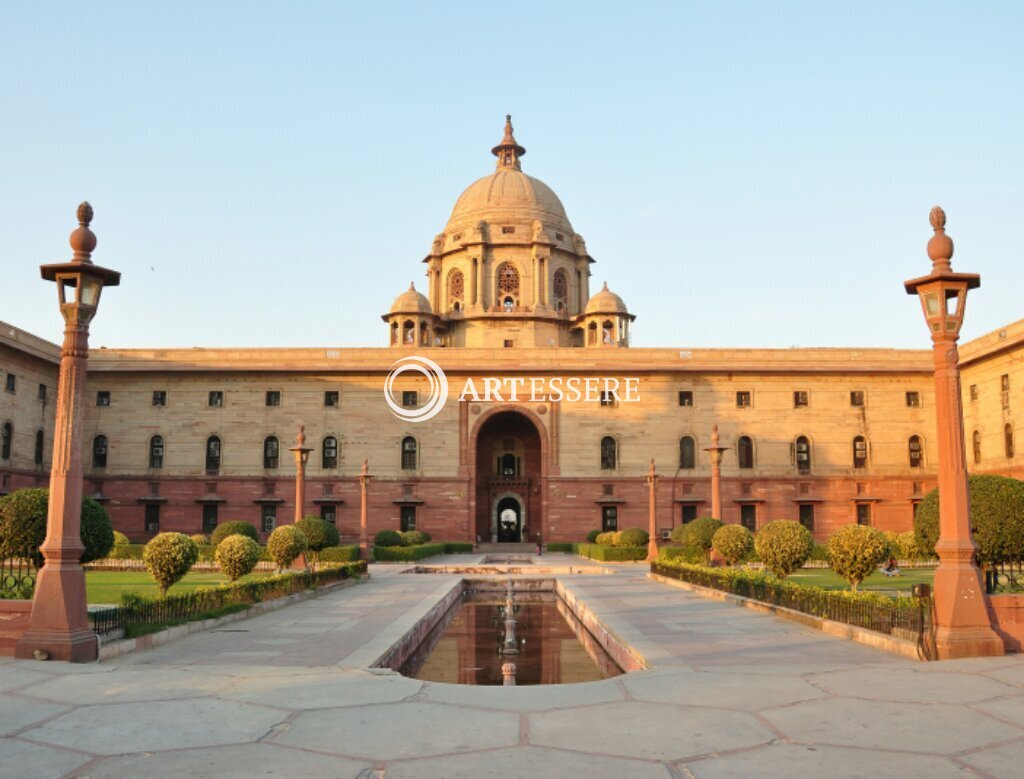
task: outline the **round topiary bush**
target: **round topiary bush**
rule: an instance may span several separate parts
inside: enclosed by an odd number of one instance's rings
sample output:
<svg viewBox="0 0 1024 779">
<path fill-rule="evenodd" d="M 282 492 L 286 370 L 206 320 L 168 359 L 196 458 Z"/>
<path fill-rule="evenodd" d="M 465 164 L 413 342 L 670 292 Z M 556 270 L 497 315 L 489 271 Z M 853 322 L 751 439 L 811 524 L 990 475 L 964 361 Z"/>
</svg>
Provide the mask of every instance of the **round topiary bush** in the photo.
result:
<svg viewBox="0 0 1024 779">
<path fill-rule="evenodd" d="M 779 578 L 784 578 L 804 564 L 811 555 L 814 544 L 810 532 L 798 522 L 787 520 L 775 520 L 762 527 L 755 536 L 755 550 L 766 568 Z"/>
<path fill-rule="evenodd" d="M 877 565 L 890 556 L 890 541 L 883 532 L 866 525 L 848 525 L 840 528 L 830 536 L 826 545 L 830 566 L 834 572 L 849 582 L 852 590 L 856 591 L 860 582 L 874 571 Z"/>
<path fill-rule="evenodd" d="M 710 554 L 712 547 L 712 540 L 715 534 L 724 525 L 720 520 L 710 517 L 700 517 L 682 526 L 684 530 L 681 534 L 681 545 L 702 552 L 706 561 L 710 562 Z"/>
<path fill-rule="evenodd" d="M 204 534 L 194 534 L 189 537 L 198 545 L 201 546 L 206 546 L 210 545 L 210 538 Z"/>
<path fill-rule="evenodd" d="M 619 532 L 616 541 L 616 546 L 629 547 L 647 547 L 649 540 L 649 535 L 647 531 L 639 528 L 627 528 Z"/>
<path fill-rule="evenodd" d="M 978 548 L 977 555 L 980 562 L 986 565 L 1024 560 L 1024 482 L 1013 478 L 991 475 L 974 475 L 969 477 L 970 507 L 973 540 Z M 933 554 L 939 535 L 939 497 L 937 487 L 927 494 L 918 507 L 914 522 L 915 534 L 920 547 Z"/>
<path fill-rule="evenodd" d="M 402 546 L 402 536 L 398 531 L 392 530 L 381 530 L 375 536 L 374 541 L 374 545 L 383 547 Z"/>
<path fill-rule="evenodd" d="M 130 545 L 130 539 L 124 534 L 120 532 L 115 530 L 113 531 L 114 543 L 114 547 L 124 547 Z"/>
<path fill-rule="evenodd" d="M 307 549 L 308 543 L 305 534 L 296 525 L 283 525 L 275 529 L 268 538 L 267 548 L 272 558 L 280 569 L 286 568 Z"/>
<path fill-rule="evenodd" d="M 20 556 L 28 550 L 38 550 L 45 539 L 48 508 L 48 488 L 30 488 L 16 491 L 0 498 L 0 558 Z M 91 498 L 82 498 L 80 537 L 85 548 L 80 562 L 85 563 L 107 557 L 114 545 L 114 533 L 109 516 L 101 504 Z M 33 556 L 33 561 L 37 567 L 42 567 L 44 557 L 37 551 Z"/>
<path fill-rule="evenodd" d="M 403 546 L 416 546 L 426 544 L 430 537 L 420 531 L 413 530 L 400 533 Z"/>
<path fill-rule="evenodd" d="M 327 547 L 340 545 L 340 536 L 335 525 L 318 517 L 307 516 L 300 520 L 296 525 L 306 537 L 309 551 L 316 553 Z"/>
<path fill-rule="evenodd" d="M 934 557 L 934 552 L 925 548 L 920 544 L 914 530 L 909 530 L 897 535 L 896 545 L 897 547 L 897 557 L 902 560 L 915 561 L 920 561 L 929 559 Z"/>
<path fill-rule="evenodd" d="M 609 546 L 613 545 L 615 536 L 616 535 L 614 531 L 600 532 L 595 538 L 595 543 L 602 546 Z"/>
<path fill-rule="evenodd" d="M 243 535 L 255 541 L 259 538 L 256 528 L 251 523 L 243 521 L 229 521 L 218 525 L 211 535 L 210 540 L 211 545 L 215 546 L 219 546 L 222 541 L 228 537 L 234 535 Z"/>
<path fill-rule="evenodd" d="M 740 525 L 729 524 L 723 526 L 716 531 L 712 538 L 712 549 L 724 559 L 728 565 L 735 565 L 750 553 L 754 545 L 753 535 L 748 529 Z"/>
<path fill-rule="evenodd" d="M 247 536 L 241 535 L 234 535 L 226 538 L 217 546 L 215 553 L 215 559 L 221 571 L 233 581 L 250 573 L 256 565 L 261 555 L 261 547 L 257 542 Z"/>
<path fill-rule="evenodd" d="M 586 539 L 588 543 L 596 543 L 596 540 L 599 534 L 600 535 L 602 531 L 597 529 L 590 531 L 587 535 Z"/>
<path fill-rule="evenodd" d="M 148 542 L 143 551 L 143 560 L 148 570 L 160 589 L 161 595 L 165 595 L 169 588 L 187 574 L 198 558 L 199 552 L 197 544 L 184 534 L 173 532 L 165 532 L 157 535 Z"/>
</svg>

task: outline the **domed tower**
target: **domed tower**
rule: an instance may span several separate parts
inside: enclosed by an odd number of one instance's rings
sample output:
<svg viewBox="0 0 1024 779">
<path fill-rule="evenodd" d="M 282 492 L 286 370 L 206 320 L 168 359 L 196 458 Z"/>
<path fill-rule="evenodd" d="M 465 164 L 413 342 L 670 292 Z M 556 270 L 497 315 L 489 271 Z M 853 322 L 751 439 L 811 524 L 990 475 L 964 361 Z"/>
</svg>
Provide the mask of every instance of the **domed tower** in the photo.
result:
<svg viewBox="0 0 1024 779">
<path fill-rule="evenodd" d="M 629 345 L 629 325 L 636 317 L 629 313 L 625 304 L 621 297 L 609 290 L 606 282 L 602 289 L 588 301 L 584 314 L 577 323 L 584 334 L 584 343 L 586 347 L 625 347 Z"/>
<path fill-rule="evenodd" d="M 387 314 L 382 315 L 382 319 L 389 324 L 390 336 L 389 344 L 393 347 L 411 347 L 440 345 L 445 328 L 433 311 L 428 298 L 416 290 L 414 284 L 410 283 L 409 289 L 398 296 Z"/>
<path fill-rule="evenodd" d="M 496 347 L 583 346 L 583 336 L 580 327 L 589 298 L 590 258 L 583 238 L 573 230 L 560 199 L 545 183 L 522 172 L 522 158 L 527 150 L 516 141 L 510 117 L 506 117 L 504 137 L 491 151 L 498 160 L 494 172 L 472 183 L 458 198 L 443 232 L 437 235 L 425 260 L 429 282 L 429 305 L 436 317 L 446 346 Z"/>
</svg>

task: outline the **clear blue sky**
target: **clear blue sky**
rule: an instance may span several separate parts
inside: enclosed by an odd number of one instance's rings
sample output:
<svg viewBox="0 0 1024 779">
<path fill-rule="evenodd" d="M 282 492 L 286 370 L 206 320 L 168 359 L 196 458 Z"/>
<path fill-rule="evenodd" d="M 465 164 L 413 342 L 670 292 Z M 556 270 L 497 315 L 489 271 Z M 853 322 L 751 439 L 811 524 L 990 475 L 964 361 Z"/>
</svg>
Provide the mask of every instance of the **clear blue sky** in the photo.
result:
<svg viewBox="0 0 1024 779">
<path fill-rule="evenodd" d="M 957 248 L 954 268 L 983 274 L 982 288 L 971 295 L 964 335 L 973 337 L 1024 316 L 1024 239 L 1020 227 L 1024 203 L 1024 6 L 1019 3 L 930 3 L 311 3 L 5 3 L 0 10 L 0 319 L 55 340 L 61 329 L 53 287 L 39 279 L 37 264 L 65 259 L 77 202 L 88 198 L 96 208 L 97 262 L 123 271 L 123 285 L 107 294 L 93 329 L 95 346 L 384 346 L 387 331 L 379 316 L 412 278 L 423 288 L 423 258 L 462 189 L 491 170 L 505 112 L 512 112 L 518 140 L 528 148 L 523 169 L 554 187 L 594 258 L 595 290 L 606 279 L 638 316 L 633 332 L 636 346 L 924 346 L 928 342 L 918 306 L 902 290 L 902 280 L 928 272 L 929 207 L 943 204 Z"/>
</svg>

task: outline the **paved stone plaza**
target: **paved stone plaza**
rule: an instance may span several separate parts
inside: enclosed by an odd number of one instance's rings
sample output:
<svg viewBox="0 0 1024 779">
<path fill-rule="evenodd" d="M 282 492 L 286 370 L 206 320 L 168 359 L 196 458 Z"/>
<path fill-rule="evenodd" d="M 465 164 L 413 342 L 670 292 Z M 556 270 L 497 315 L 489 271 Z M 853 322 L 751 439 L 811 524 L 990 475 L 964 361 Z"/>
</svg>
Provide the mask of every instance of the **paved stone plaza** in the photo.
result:
<svg viewBox="0 0 1024 779">
<path fill-rule="evenodd" d="M 645 656 L 652 669 L 586 685 L 504 688 L 425 683 L 367 667 L 453 585 L 454 575 L 400 575 L 401 566 L 376 566 L 371 581 L 150 650 L 87 666 L 3 659 L 0 669 L 0 775 L 13 777 L 256 776 L 365 777 L 709 777 L 1019 776 L 1024 757 L 1024 656 L 925 664 L 900 658 L 777 618 L 649 581 L 643 565 L 617 565 L 612 575 L 564 576 L 565 583 L 615 632 Z M 550 555 L 544 561 L 578 565 L 579 559 Z"/>
</svg>

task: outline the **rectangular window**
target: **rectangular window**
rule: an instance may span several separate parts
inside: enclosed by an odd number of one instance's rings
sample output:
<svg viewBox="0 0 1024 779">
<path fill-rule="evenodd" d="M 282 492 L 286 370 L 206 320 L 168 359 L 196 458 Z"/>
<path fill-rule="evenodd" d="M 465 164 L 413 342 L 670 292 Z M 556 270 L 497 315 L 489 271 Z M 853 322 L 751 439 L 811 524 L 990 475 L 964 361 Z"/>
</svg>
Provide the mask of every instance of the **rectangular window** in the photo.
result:
<svg viewBox="0 0 1024 779">
<path fill-rule="evenodd" d="M 858 503 L 856 506 L 856 520 L 858 525 L 871 525 L 871 503 Z"/>
<path fill-rule="evenodd" d="M 696 519 L 697 517 L 697 504 L 681 504 L 681 523 L 686 524 Z"/>
<path fill-rule="evenodd" d="M 751 532 L 756 532 L 757 526 L 757 508 L 756 504 L 741 504 L 740 509 L 740 524 Z"/>
<path fill-rule="evenodd" d="M 218 522 L 218 512 L 219 508 L 217 504 L 203 504 L 202 511 L 202 532 L 206 534 L 212 533 L 216 529 Z"/>
<path fill-rule="evenodd" d="M 403 505 L 400 509 L 400 527 L 402 532 L 412 531 L 416 529 L 416 505 Z"/>
<path fill-rule="evenodd" d="M 694 392 L 689 390 L 678 391 L 678 405 L 681 407 L 692 407 L 694 404 Z"/>
<path fill-rule="evenodd" d="M 751 391 L 738 391 L 736 394 L 736 406 L 739 408 L 746 408 L 751 406 Z"/>
<path fill-rule="evenodd" d="M 324 407 L 337 407 L 339 404 L 339 391 L 335 390 L 330 390 L 324 392 Z"/>
<path fill-rule="evenodd" d="M 145 506 L 145 519 L 144 528 L 146 533 L 151 533 L 155 534 L 160 532 L 160 503 L 147 503 Z"/>
<path fill-rule="evenodd" d="M 276 407 L 281 405 L 281 391 L 266 391 L 265 405 L 269 407 Z"/>
<path fill-rule="evenodd" d="M 611 505 L 613 506 L 602 506 L 602 532 L 612 532 L 617 530 L 617 506 Z"/>
<path fill-rule="evenodd" d="M 332 524 L 336 524 L 337 507 L 333 504 L 321 504 L 320 509 L 320 516 L 323 520 Z"/>
<path fill-rule="evenodd" d="M 48 392 L 46 384 L 38 384 L 38 392 L 37 399 L 45 403 L 47 399 Z"/>
<path fill-rule="evenodd" d="M 514 339 L 503 339 L 503 348 L 514 348 L 514 343 L 515 345 Z"/>
<path fill-rule="evenodd" d="M 850 405 L 854 407 L 863 407 L 865 404 L 865 393 L 862 391 L 850 391 Z"/>
<path fill-rule="evenodd" d="M 167 393 L 163 390 L 154 390 L 152 396 L 152 406 L 166 406 Z"/>
<path fill-rule="evenodd" d="M 96 398 L 96 405 L 100 407 L 109 407 L 110 405 L 111 396 L 109 391 L 98 391 Z"/>
<path fill-rule="evenodd" d="M 270 504 L 264 504 L 261 508 L 261 529 L 263 533 L 270 533 L 274 530 L 276 523 L 276 517 L 277 509 L 276 505 Z"/>
<path fill-rule="evenodd" d="M 600 405 L 604 407 L 611 407 L 615 406 L 615 397 L 613 393 L 609 391 L 602 391 L 600 395 Z"/>
<path fill-rule="evenodd" d="M 969 396 L 971 401 L 977 401 L 978 397 L 978 388 L 976 384 L 972 384 L 969 388 Z"/>
<path fill-rule="evenodd" d="M 515 234 L 515 226 L 502 226 L 502 234 Z"/>
<path fill-rule="evenodd" d="M 5 388 L 7 392 L 12 393 L 16 393 L 16 375 L 12 373 L 7 373 L 5 381 Z"/>
<path fill-rule="evenodd" d="M 602 493 L 606 496 L 610 496 L 614 494 L 614 484 L 607 483 L 602 485 Z"/>
<path fill-rule="evenodd" d="M 920 407 L 921 403 L 920 393 L 916 391 L 906 391 L 906 407 L 916 408 Z"/>
<path fill-rule="evenodd" d="M 408 408 L 414 408 L 418 406 L 418 391 L 402 391 L 402 406 Z"/>
<path fill-rule="evenodd" d="M 814 518 L 815 508 L 813 504 L 799 504 L 799 521 L 801 525 L 809 531 L 813 533 L 815 521 Z"/>
<path fill-rule="evenodd" d="M 221 407 L 224 403 L 224 396 L 222 391 L 210 391 L 208 397 L 208 405 L 214 407 Z"/>
<path fill-rule="evenodd" d="M 798 408 L 807 407 L 809 404 L 809 393 L 806 391 L 794 391 L 793 396 L 793 402 L 794 408 Z"/>
</svg>

